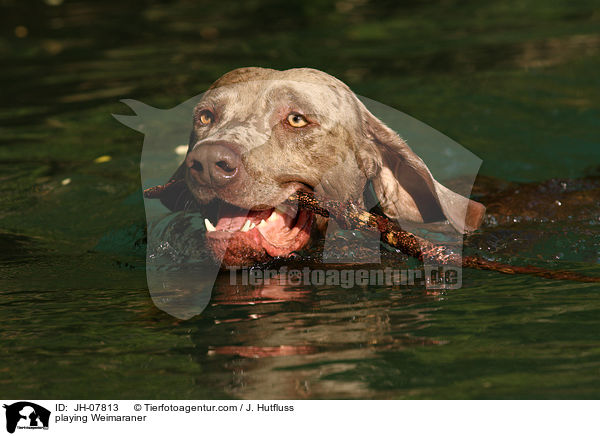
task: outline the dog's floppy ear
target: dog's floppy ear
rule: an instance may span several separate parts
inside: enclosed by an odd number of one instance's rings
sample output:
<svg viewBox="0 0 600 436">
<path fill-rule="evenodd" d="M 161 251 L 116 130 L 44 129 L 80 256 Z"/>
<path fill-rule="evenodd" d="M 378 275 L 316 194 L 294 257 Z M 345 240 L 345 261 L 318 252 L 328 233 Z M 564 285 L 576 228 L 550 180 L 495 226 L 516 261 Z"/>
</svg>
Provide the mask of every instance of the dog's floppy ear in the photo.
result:
<svg viewBox="0 0 600 436">
<path fill-rule="evenodd" d="M 376 172 L 370 179 L 383 211 L 388 217 L 404 221 L 421 222 L 430 222 L 447 220 L 458 232 L 463 233 L 477 229 L 480 225 L 486 209 L 482 204 L 466 198 L 450 190 L 435 180 L 426 165 L 396 133 L 373 115 L 363 105 L 363 126 L 367 139 L 377 155 Z"/>
</svg>

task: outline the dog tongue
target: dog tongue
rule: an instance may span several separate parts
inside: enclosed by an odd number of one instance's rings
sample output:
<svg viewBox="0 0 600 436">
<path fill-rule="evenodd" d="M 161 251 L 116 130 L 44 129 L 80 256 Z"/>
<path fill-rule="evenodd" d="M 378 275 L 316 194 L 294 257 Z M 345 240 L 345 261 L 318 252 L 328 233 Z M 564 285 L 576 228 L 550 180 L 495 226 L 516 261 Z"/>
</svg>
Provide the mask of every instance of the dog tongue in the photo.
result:
<svg viewBox="0 0 600 436">
<path fill-rule="evenodd" d="M 238 231 L 248 219 L 257 224 L 262 219 L 267 219 L 272 210 L 256 211 L 250 211 L 227 204 L 222 204 L 219 210 L 219 217 L 215 226 L 216 230 L 227 231 Z"/>
</svg>

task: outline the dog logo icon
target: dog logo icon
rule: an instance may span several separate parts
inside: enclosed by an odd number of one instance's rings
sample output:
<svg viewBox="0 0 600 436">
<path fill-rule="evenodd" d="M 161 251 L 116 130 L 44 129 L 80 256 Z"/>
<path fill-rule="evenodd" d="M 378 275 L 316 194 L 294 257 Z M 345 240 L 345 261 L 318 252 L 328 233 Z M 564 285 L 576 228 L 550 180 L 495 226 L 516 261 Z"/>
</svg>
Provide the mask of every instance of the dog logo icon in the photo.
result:
<svg viewBox="0 0 600 436">
<path fill-rule="evenodd" d="M 22 429 L 48 429 L 50 416 L 51 412 L 45 408 L 34 403 L 25 401 L 23 401 L 3 406 L 6 410 L 6 428 L 9 433 L 14 433 L 17 428 Z"/>
</svg>

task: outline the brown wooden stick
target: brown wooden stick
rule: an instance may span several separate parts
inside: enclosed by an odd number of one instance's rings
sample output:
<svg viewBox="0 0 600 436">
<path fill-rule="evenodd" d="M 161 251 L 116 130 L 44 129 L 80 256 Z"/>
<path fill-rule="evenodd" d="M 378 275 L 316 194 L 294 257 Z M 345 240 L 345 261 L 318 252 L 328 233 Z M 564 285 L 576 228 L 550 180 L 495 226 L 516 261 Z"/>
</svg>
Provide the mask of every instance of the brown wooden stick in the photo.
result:
<svg viewBox="0 0 600 436">
<path fill-rule="evenodd" d="M 313 212 L 326 217 L 332 216 L 343 227 L 367 230 L 376 228 L 381 234 L 381 238 L 390 245 L 401 250 L 405 254 L 423 261 L 428 260 L 445 265 L 452 265 L 475 269 L 495 271 L 507 274 L 527 274 L 557 280 L 566 280 L 590 283 L 600 283 L 600 277 L 588 276 L 569 271 L 559 270 L 549 270 L 544 268 L 532 266 L 515 266 L 487 260 L 477 256 L 467 256 L 463 257 L 446 246 L 435 244 L 402 229 L 399 224 L 385 217 L 373 214 L 367 211 L 359 209 L 351 202 L 323 201 L 316 198 L 313 193 L 303 192 L 298 192 L 289 198 L 298 202 L 300 206 Z"/>
<path fill-rule="evenodd" d="M 405 254 L 422 261 L 428 260 L 445 265 L 452 265 L 481 270 L 488 270 L 508 274 L 525 274 L 557 280 L 567 280 L 588 283 L 600 283 L 600 277 L 588 276 L 569 271 L 559 270 L 553 270 L 532 266 L 516 266 L 487 260 L 477 256 L 469 256 L 463 257 L 447 246 L 433 243 L 402 229 L 399 224 L 389 219 L 358 208 L 352 202 L 341 202 L 330 200 L 320 200 L 312 193 L 299 191 L 290 197 L 288 201 L 297 201 L 300 207 L 325 217 L 333 217 L 342 227 L 366 230 L 377 230 L 381 235 L 382 240 L 391 246 L 397 248 Z M 159 199 L 182 180 L 172 179 L 165 184 L 144 190 L 144 197 Z"/>
<path fill-rule="evenodd" d="M 143 197 L 151 199 L 160 199 L 164 195 L 165 195 L 167 191 L 176 185 L 180 184 L 185 182 L 181 179 L 171 179 L 163 185 L 159 185 L 154 187 L 148 188 L 143 191 Z"/>
</svg>

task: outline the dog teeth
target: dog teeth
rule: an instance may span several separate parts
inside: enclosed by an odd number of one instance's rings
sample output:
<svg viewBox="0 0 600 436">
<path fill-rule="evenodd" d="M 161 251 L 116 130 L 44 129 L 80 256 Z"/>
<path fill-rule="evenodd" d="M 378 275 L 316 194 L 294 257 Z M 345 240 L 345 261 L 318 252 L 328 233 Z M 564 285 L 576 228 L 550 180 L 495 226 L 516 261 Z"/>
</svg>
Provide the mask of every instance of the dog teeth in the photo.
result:
<svg viewBox="0 0 600 436">
<path fill-rule="evenodd" d="M 266 226 L 267 226 L 267 222 L 263 219 L 264 220 L 261 220 L 257 227 L 260 229 Z"/>
<path fill-rule="evenodd" d="M 249 219 L 244 224 L 240 230 L 242 232 L 246 232 L 250 230 L 252 224 Z"/>
<path fill-rule="evenodd" d="M 211 232 L 216 231 L 216 229 L 214 225 L 207 219 L 205 218 L 204 222 L 207 230 L 207 232 Z"/>
<path fill-rule="evenodd" d="M 255 223 L 251 223 L 250 228 L 249 226 L 249 230 L 251 230 L 256 227 L 256 224 Z"/>
<path fill-rule="evenodd" d="M 268 221 L 270 222 L 276 220 L 279 213 L 276 208 L 272 213 L 267 220 Z"/>
</svg>

